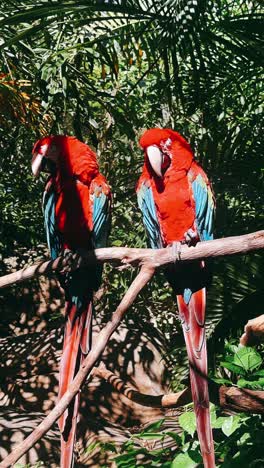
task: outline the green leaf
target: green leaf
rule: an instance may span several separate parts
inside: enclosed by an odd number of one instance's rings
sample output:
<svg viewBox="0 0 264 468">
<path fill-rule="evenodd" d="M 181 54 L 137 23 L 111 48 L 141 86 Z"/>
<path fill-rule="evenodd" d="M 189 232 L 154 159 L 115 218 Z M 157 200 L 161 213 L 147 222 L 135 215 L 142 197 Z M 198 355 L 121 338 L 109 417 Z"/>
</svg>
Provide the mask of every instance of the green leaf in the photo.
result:
<svg viewBox="0 0 264 468">
<path fill-rule="evenodd" d="M 239 379 L 237 382 L 237 384 L 239 388 L 244 388 L 263 389 L 264 387 L 264 378 L 261 378 L 257 380 L 253 380 Z"/>
<path fill-rule="evenodd" d="M 119 247 L 122 246 L 122 241 L 120 240 L 116 240 L 112 242 L 112 245 L 115 246 Z"/>
<path fill-rule="evenodd" d="M 85 453 L 86 453 L 90 454 L 94 449 L 101 446 L 100 442 L 96 441 L 98 442 L 94 442 L 88 445 L 89 446 L 85 449 Z"/>
<path fill-rule="evenodd" d="M 228 342 L 226 343 L 225 344 L 225 350 L 230 352 L 234 354 L 235 353 L 237 352 L 239 348 L 237 347 L 239 346 L 231 344 Z"/>
<path fill-rule="evenodd" d="M 147 450 L 143 447 L 139 449 L 135 449 L 131 450 L 127 453 L 114 457 L 114 460 L 118 468 L 134 468 L 138 465 L 137 464 L 136 456 L 140 454 L 146 454 Z"/>
<path fill-rule="evenodd" d="M 164 433 L 165 434 L 173 439 L 177 444 L 177 445 L 182 446 L 182 444 L 183 442 L 181 437 L 177 434 L 173 432 L 169 431 Z"/>
<path fill-rule="evenodd" d="M 217 420 L 212 421 L 211 420 L 212 428 L 217 429 L 223 428 L 222 427 L 226 419 L 228 419 L 228 417 L 220 417 L 216 419 Z"/>
<path fill-rule="evenodd" d="M 245 373 L 245 371 L 242 366 L 234 364 L 230 362 L 225 361 L 221 361 L 223 362 L 220 362 L 220 365 L 225 368 L 237 374 L 240 374 L 244 375 Z"/>
<path fill-rule="evenodd" d="M 192 436 L 193 436 L 196 430 L 196 418 L 194 412 L 190 411 L 182 414 L 179 418 L 179 423 L 182 428 L 188 433 Z"/>
<path fill-rule="evenodd" d="M 232 385 L 232 382 L 231 381 L 224 378 L 211 378 L 211 381 L 212 379 L 215 383 L 220 384 Z"/>
<path fill-rule="evenodd" d="M 241 420 L 239 416 L 231 416 L 227 418 L 226 418 L 222 425 L 222 430 L 224 434 L 228 437 L 241 425 Z"/>
<path fill-rule="evenodd" d="M 255 369 L 259 367 L 262 363 L 262 359 L 260 355 L 254 348 L 248 347 L 243 347 L 238 350 L 238 351 L 234 356 L 234 364 L 243 367 L 244 370 L 250 372 Z"/>
<path fill-rule="evenodd" d="M 110 451 L 116 453 L 117 451 L 117 450 L 114 444 L 110 442 L 105 442 L 100 444 L 102 448 L 103 451 Z"/>
<path fill-rule="evenodd" d="M 174 458 L 171 464 L 171 468 L 193 468 L 197 466 L 201 461 L 201 458 L 197 452 L 191 451 L 187 451 L 189 452 L 181 453 Z"/>
<path fill-rule="evenodd" d="M 143 432 L 139 434 L 145 433 L 144 434 L 148 432 L 153 432 L 160 428 L 164 422 L 165 421 L 164 417 L 163 419 L 161 419 L 152 423 L 146 427 Z"/>
</svg>

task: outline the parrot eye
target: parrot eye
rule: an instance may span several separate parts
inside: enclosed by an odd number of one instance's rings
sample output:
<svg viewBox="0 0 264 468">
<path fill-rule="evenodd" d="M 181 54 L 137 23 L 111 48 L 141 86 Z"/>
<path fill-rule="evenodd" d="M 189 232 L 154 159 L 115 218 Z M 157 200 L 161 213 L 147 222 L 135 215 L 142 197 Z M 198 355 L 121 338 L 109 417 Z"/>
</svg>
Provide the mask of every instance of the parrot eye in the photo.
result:
<svg viewBox="0 0 264 468">
<path fill-rule="evenodd" d="M 48 155 L 47 154 L 48 148 L 48 144 L 43 144 L 45 145 L 41 145 L 39 150 L 39 154 L 43 155 L 44 156 Z"/>
<path fill-rule="evenodd" d="M 171 164 L 171 158 L 169 154 L 162 152 L 162 163 L 161 168 L 163 176 L 164 174 L 170 166 Z"/>
</svg>

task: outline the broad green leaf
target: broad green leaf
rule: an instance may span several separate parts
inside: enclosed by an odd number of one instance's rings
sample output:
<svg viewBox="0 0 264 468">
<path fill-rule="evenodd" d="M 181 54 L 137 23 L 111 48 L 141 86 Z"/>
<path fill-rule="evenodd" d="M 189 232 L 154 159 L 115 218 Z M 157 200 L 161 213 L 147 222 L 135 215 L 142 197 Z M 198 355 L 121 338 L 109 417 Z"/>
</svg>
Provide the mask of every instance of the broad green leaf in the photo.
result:
<svg viewBox="0 0 264 468">
<path fill-rule="evenodd" d="M 218 429 L 222 428 L 223 425 L 226 419 L 229 419 L 225 417 L 220 417 L 218 418 L 216 420 L 212 421 L 211 420 L 212 428 Z"/>
<path fill-rule="evenodd" d="M 264 387 L 264 378 L 261 378 L 257 380 L 253 380 L 239 379 L 237 382 L 238 387 L 242 388 L 263 389 Z"/>
<path fill-rule="evenodd" d="M 216 420 L 217 418 L 216 413 L 216 409 L 214 404 L 210 404 L 210 416 L 211 424 L 213 424 Z"/>
<path fill-rule="evenodd" d="M 193 468 L 197 466 L 201 461 L 201 458 L 198 453 L 193 451 L 188 451 L 190 452 L 181 453 L 174 458 L 171 464 L 171 468 Z"/>
<path fill-rule="evenodd" d="M 230 362 L 225 361 L 222 361 L 221 363 L 220 361 L 220 365 L 225 368 L 237 374 L 241 374 L 244 375 L 245 373 L 245 371 L 243 367 L 239 365 L 234 364 Z"/>
<path fill-rule="evenodd" d="M 231 416 L 227 418 L 226 418 L 222 425 L 222 430 L 224 434 L 228 437 L 241 425 L 241 420 L 239 416 Z"/>
<path fill-rule="evenodd" d="M 188 433 L 192 436 L 193 436 L 196 430 L 196 418 L 194 412 L 190 411 L 183 413 L 179 418 L 179 423 L 182 428 Z"/>
<path fill-rule="evenodd" d="M 247 371 L 251 372 L 262 364 L 262 359 L 260 355 L 254 348 L 248 347 L 242 347 L 244 348 L 240 348 L 234 356 L 234 364 L 243 367 L 244 370 Z"/>
</svg>

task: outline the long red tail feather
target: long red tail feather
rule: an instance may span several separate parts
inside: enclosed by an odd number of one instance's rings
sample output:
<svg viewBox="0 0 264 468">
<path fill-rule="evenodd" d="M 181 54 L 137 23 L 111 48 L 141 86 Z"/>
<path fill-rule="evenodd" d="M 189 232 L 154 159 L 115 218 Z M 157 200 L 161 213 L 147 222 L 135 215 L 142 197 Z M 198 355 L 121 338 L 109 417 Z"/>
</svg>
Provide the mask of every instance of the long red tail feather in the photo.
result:
<svg viewBox="0 0 264 468">
<path fill-rule="evenodd" d="M 83 311 L 77 310 L 76 304 L 67 303 L 66 310 L 67 321 L 65 325 L 63 350 L 60 365 L 59 392 L 59 400 L 67 390 L 74 377 L 78 371 L 85 355 L 89 352 L 90 346 L 92 319 L 92 306 L 91 302 Z M 73 452 L 75 440 L 77 421 L 78 423 L 78 413 L 80 398 L 78 393 L 59 420 L 59 426 L 61 433 L 61 460 L 60 464 L 61 468 L 71 468 L 73 465 Z"/>
<path fill-rule="evenodd" d="M 182 296 L 178 294 L 177 299 L 180 317 L 182 321 L 183 329 L 186 345 L 190 367 L 190 376 L 191 388 L 194 405 L 194 409 L 196 416 L 197 431 L 200 443 L 204 466 L 206 468 L 215 468 L 214 445 L 212 431 L 210 420 L 209 397 L 207 377 L 207 355 L 205 329 L 204 325 L 205 321 L 206 289 L 204 288 L 193 293 L 188 306 L 185 302 Z"/>
</svg>

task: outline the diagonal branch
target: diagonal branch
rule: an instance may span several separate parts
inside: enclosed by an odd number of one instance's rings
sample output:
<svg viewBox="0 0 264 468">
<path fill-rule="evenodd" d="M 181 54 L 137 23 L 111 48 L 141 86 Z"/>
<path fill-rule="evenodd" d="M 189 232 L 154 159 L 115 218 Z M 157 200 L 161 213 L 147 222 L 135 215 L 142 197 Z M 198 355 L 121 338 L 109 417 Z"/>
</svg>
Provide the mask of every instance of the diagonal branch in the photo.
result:
<svg viewBox="0 0 264 468">
<path fill-rule="evenodd" d="M 102 365 L 93 369 L 93 376 L 97 376 L 104 379 L 112 385 L 114 389 L 126 396 L 130 400 L 140 405 L 155 408 L 172 409 L 180 407 L 192 402 L 192 399 L 190 387 L 187 387 L 183 390 L 176 393 L 170 393 L 158 395 L 154 395 L 144 394 L 139 392 L 124 382 L 116 375 Z M 232 386 L 228 387 L 224 385 L 220 386 L 209 380 L 210 401 L 220 406 L 224 411 L 241 412 L 264 414 L 264 391 L 260 390 L 255 390 L 243 389 Z"/>
<path fill-rule="evenodd" d="M 188 261 L 239 254 L 243 254 L 251 251 L 255 251 L 264 248 L 264 230 L 253 233 L 239 236 L 234 236 L 210 241 L 200 242 L 194 247 L 189 247 L 185 245 L 181 246 L 180 260 L 176 256 L 173 248 L 153 249 L 144 249 L 117 247 L 97 249 L 93 251 L 89 251 L 81 256 L 77 254 L 72 255 L 70 259 L 61 256 L 54 261 L 51 260 L 38 263 L 0 278 L 0 289 L 18 282 L 24 281 L 33 277 L 43 275 L 48 275 L 57 271 L 61 271 L 67 267 L 68 270 L 73 270 L 85 265 L 93 265 L 106 262 L 116 265 L 121 265 L 124 267 L 133 266 L 133 267 L 146 265 L 150 268 L 159 268 L 179 261 Z"/>
<path fill-rule="evenodd" d="M 101 331 L 98 336 L 95 344 L 83 362 L 81 367 L 68 389 L 53 409 L 37 428 L 7 456 L 0 464 L 0 468 L 6 468 L 12 465 L 18 460 L 48 431 L 57 419 L 61 416 L 68 406 L 71 401 L 78 392 L 104 349 L 113 332 L 117 329 L 127 310 L 132 304 L 139 293 L 152 277 L 154 273 L 154 269 L 149 267 L 143 266 L 139 273 L 130 286 L 122 300 L 113 315 L 112 318 Z"/>
</svg>

